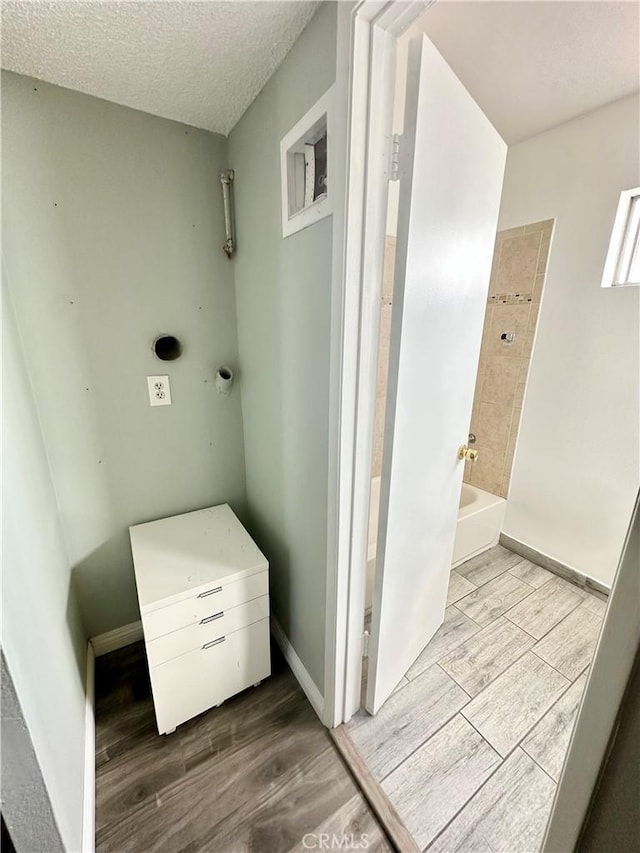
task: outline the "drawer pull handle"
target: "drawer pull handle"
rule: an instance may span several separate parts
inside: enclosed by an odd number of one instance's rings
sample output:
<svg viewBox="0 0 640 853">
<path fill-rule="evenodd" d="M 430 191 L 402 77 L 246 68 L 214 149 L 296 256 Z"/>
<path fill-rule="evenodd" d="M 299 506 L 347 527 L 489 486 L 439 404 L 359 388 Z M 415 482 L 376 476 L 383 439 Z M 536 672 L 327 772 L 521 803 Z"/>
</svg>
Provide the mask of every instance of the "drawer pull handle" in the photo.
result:
<svg viewBox="0 0 640 853">
<path fill-rule="evenodd" d="M 222 586 L 217 587 L 217 588 L 200 593 L 197 597 L 200 598 L 206 597 L 208 596 L 219 592 L 222 591 Z"/>
<path fill-rule="evenodd" d="M 206 624 L 218 619 L 224 616 L 224 611 L 220 611 L 220 612 L 202 619 L 201 621 L 200 619 L 200 624 Z"/>
<path fill-rule="evenodd" d="M 217 639 L 204 644 L 203 644 L 202 648 L 203 650 L 219 644 L 225 641 L 226 638 L 227 637 L 223 636 Z"/>
</svg>

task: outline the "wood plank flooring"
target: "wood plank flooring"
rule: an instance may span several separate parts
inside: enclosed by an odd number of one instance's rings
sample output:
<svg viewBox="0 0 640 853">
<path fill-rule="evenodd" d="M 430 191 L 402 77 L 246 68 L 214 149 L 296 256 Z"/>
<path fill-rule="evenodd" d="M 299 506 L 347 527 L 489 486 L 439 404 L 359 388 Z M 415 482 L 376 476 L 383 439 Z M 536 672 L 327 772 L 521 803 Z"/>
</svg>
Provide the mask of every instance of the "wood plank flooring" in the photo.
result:
<svg viewBox="0 0 640 853">
<path fill-rule="evenodd" d="M 499 545 L 453 570 L 445 622 L 406 674 L 406 678 L 374 718 L 362 711 L 344 727 L 363 761 L 369 766 L 421 851 L 531 853 L 540 849 L 550 809 L 607 604 L 597 597 Z"/>
<path fill-rule="evenodd" d="M 234 853 L 241 850 L 274 853 L 305 849 L 305 835 L 322 833 L 361 840 L 366 834 L 369 850 L 388 851 L 392 849 L 380 825 L 338 754 L 327 730 L 323 727 L 276 648 L 273 652 L 273 675 L 262 684 L 179 727 L 172 736 L 157 735 L 143 644 L 139 643 L 97 659 L 96 666 L 96 851 L 175 853 Z"/>
</svg>

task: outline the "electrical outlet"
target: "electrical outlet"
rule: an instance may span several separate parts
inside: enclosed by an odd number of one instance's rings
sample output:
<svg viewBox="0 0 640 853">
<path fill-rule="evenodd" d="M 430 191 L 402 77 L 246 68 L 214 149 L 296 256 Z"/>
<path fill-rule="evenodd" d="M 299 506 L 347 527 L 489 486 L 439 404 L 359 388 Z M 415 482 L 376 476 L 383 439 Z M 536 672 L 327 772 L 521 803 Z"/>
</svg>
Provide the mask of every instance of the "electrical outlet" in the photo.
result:
<svg viewBox="0 0 640 853">
<path fill-rule="evenodd" d="M 160 406 L 171 405 L 171 395 L 170 390 L 169 377 L 165 375 L 163 376 L 147 376 L 150 406 Z"/>
</svg>

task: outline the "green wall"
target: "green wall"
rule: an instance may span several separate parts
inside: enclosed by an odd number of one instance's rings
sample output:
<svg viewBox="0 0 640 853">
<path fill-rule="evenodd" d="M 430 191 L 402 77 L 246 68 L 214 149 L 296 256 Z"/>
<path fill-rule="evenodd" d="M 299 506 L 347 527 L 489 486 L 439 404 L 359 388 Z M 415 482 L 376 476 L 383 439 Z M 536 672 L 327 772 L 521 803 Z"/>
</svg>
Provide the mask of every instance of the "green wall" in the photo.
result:
<svg viewBox="0 0 640 853">
<path fill-rule="evenodd" d="M 3 153 L 3 246 L 11 290 L 60 509 L 63 530 L 87 635 L 92 636 L 139 619 L 127 526 L 225 501 L 243 515 L 245 496 L 242 417 L 238 388 L 227 398 L 217 395 L 213 379 L 217 364 L 238 364 L 233 268 L 220 248 L 224 238 L 219 171 L 228 165 L 226 138 L 17 75 L 2 73 Z M 160 362 L 151 351 L 152 339 L 160 332 L 174 333 L 184 342 L 184 354 L 177 362 Z M 145 376 L 167 373 L 170 377 L 173 406 L 150 408 Z"/>
<path fill-rule="evenodd" d="M 279 68 L 233 130 L 229 139 L 230 164 L 236 171 L 235 193 L 239 253 L 233 261 L 237 299 L 239 345 L 242 358 L 242 397 L 249 527 L 271 563 L 272 607 L 287 636 L 322 693 L 324 689 L 325 587 L 326 583 L 330 302 L 332 255 L 332 221 L 330 217 L 283 240 L 281 231 L 280 140 L 335 81 L 336 51 L 336 3 L 323 4 Z"/>
<path fill-rule="evenodd" d="M 58 509 L 40 426 L 11 301 L 3 285 L 2 316 L 3 359 L 2 370 L 3 509 L 2 518 L 2 647 L 21 707 L 10 701 L 11 688 L 2 683 L 2 726 L 3 748 L 2 776 L 4 816 L 18 850 L 27 849 L 43 853 L 60 849 L 42 787 L 41 774 L 64 846 L 71 851 L 81 850 L 84 764 L 86 641 L 81 627 Z M 26 723 L 41 772 L 27 748 Z"/>
<path fill-rule="evenodd" d="M 285 240 L 281 237 L 279 140 L 335 81 L 337 5 L 324 3 L 228 139 L 8 72 L 2 72 L 4 348 L 4 439 L 6 448 L 3 551 L 3 647 L 65 849 L 80 850 L 82 831 L 86 639 L 139 619 L 127 526 L 221 502 L 230 502 L 270 560 L 272 603 L 276 616 L 319 689 L 323 693 L 327 540 L 329 357 L 333 219 L 328 218 Z M 219 171 L 234 167 L 238 254 L 230 263 L 222 252 L 223 229 Z M 156 360 L 149 347 L 160 332 L 174 333 L 184 342 L 184 356 L 170 365 Z M 169 373 L 174 405 L 155 409 L 148 405 L 146 375 Z M 213 380 L 215 367 L 223 362 L 236 368 L 239 381 L 229 399 L 217 395 Z"/>
</svg>

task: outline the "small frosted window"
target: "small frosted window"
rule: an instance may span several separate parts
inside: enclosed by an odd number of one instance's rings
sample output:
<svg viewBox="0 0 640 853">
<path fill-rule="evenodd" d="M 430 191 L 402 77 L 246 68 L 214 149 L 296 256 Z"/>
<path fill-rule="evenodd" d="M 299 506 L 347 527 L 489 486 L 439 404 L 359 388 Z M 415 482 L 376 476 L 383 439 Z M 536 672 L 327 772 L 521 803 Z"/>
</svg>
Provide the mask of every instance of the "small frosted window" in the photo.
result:
<svg viewBox="0 0 640 853">
<path fill-rule="evenodd" d="M 602 282 L 602 287 L 608 287 L 640 285 L 640 187 L 621 193 L 606 261 Z"/>
</svg>

